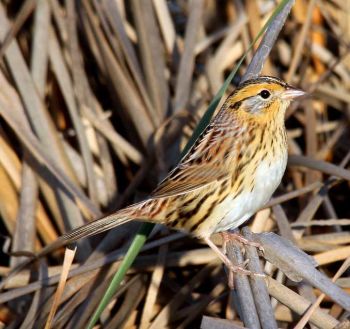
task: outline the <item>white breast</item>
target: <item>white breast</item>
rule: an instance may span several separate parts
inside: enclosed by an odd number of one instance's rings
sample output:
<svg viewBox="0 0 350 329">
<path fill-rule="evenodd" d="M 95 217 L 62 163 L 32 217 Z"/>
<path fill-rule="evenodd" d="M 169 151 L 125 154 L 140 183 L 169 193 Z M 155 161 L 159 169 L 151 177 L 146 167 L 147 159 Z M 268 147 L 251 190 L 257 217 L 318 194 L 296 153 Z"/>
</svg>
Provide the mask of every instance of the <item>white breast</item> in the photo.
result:
<svg viewBox="0 0 350 329">
<path fill-rule="evenodd" d="M 251 192 L 249 191 L 243 192 L 235 198 L 229 195 L 221 204 L 217 206 L 211 217 L 219 216 L 219 214 L 224 214 L 224 217 L 219 224 L 212 227 L 212 233 L 224 231 L 238 227 L 268 202 L 271 196 L 279 185 L 285 171 L 287 160 L 287 154 L 284 156 L 278 158 L 269 165 L 268 161 L 263 161 L 257 168 L 255 179 L 255 187 Z"/>
</svg>

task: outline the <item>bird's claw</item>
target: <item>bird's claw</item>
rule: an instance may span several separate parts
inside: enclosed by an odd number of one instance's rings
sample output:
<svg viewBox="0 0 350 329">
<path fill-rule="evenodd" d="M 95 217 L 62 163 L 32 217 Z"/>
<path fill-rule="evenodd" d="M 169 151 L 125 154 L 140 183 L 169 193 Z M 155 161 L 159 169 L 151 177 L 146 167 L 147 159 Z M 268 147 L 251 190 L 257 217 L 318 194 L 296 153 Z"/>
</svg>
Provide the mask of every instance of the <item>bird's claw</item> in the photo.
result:
<svg viewBox="0 0 350 329">
<path fill-rule="evenodd" d="M 235 288 L 234 287 L 234 273 L 244 275 L 261 278 L 266 278 L 266 275 L 261 273 L 254 272 L 247 269 L 246 267 L 249 262 L 249 259 L 246 259 L 242 265 L 236 265 L 230 264 L 230 266 L 227 266 L 226 264 L 228 271 L 228 284 L 231 289 Z"/>
<path fill-rule="evenodd" d="M 241 234 L 229 232 L 221 232 L 221 234 L 223 241 L 223 246 L 222 248 L 224 253 L 226 254 L 226 251 L 227 247 L 226 246 L 228 241 L 233 240 L 235 240 L 243 244 L 244 245 L 248 245 L 256 248 L 263 254 L 264 254 L 264 250 L 263 246 L 259 243 L 257 242 L 251 241 L 242 236 Z"/>
</svg>

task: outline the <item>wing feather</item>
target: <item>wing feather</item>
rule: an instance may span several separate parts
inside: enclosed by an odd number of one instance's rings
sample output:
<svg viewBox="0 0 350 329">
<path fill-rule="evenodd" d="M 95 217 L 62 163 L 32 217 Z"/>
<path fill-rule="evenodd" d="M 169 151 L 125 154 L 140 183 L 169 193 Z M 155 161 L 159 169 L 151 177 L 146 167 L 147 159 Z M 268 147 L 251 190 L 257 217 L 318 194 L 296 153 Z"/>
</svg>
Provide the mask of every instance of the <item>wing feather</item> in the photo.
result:
<svg viewBox="0 0 350 329">
<path fill-rule="evenodd" d="M 235 169 L 232 165 L 228 166 L 222 157 L 225 152 L 221 151 L 229 149 L 231 153 L 236 151 L 235 142 L 238 138 L 232 138 L 232 134 L 228 135 L 216 129 L 215 125 L 210 125 L 205 131 L 194 146 L 189 151 L 179 164 L 157 187 L 152 194 L 152 197 L 165 197 L 179 195 L 190 192 L 197 189 L 202 188 L 216 181 L 220 181 L 230 176 Z M 230 155 L 234 159 L 234 153 Z"/>
</svg>

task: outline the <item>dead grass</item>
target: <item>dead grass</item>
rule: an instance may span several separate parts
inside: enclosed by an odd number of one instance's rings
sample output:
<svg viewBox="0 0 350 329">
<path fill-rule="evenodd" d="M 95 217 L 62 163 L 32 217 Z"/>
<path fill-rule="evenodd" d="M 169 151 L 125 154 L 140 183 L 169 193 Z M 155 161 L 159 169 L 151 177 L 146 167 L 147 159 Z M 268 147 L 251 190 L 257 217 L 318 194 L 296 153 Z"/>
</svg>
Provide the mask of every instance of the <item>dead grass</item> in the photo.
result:
<svg viewBox="0 0 350 329">
<path fill-rule="evenodd" d="M 158 0 L 104 1 L 8 0 L 0 3 L 0 38 L 2 42 L 0 78 L 0 219 L 4 245 L 10 245 L 9 251 L 32 254 L 55 240 L 59 235 L 85 222 L 147 196 L 160 180 L 178 160 L 180 152 L 210 101 L 274 8 L 274 1 L 172 1 Z M 350 280 L 347 269 L 334 284 L 330 281 L 350 255 L 349 211 L 350 193 L 349 182 L 350 56 L 349 4 L 345 1 L 297 0 L 263 68 L 263 73 L 277 76 L 311 93 L 311 97 L 292 106 L 287 114 L 290 162 L 282 183 L 268 207 L 256 214 L 249 225 L 266 250 L 259 263 L 255 250 L 247 250 L 247 255 L 240 255 L 240 248 L 232 246 L 232 257 L 238 260 L 248 255 L 253 270 L 268 273 L 267 285 L 236 276 L 236 290 L 228 290 L 226 275 L 218 259 L 199 241 L 161 227 L 157 228 L 128 274 L 122 287 L 101 317 L 100 328 L 198 328 L 202 322 L 202 328 L 274 328 L 293 328 L 310 305 L 324 291 L 325 296 L 307 322 L 320 328 L 348 328 Z M 79 242 L 76 257 L 53 320 L 52 328 L 84 328 L 99 302 L 139 224 L 131 223 L 100 236 Z M 62 270 L 63 250 L 59 250 L 32 266 L 12 279 L 0 294 L 0 324 L 14 328 L 43 328 L 48 318 Z M 2 253 L 0 275 L 5 278 L 10 270 L 24 259 Z M 294 243 L 311 257 L 276 236 L 262 233 L 272 231 Z M 238 75 L 243 76 L 253 56 L 251 50 Z M 261 315 L 269 312 L 273 316 L 265 321 Z"/>
</svg>

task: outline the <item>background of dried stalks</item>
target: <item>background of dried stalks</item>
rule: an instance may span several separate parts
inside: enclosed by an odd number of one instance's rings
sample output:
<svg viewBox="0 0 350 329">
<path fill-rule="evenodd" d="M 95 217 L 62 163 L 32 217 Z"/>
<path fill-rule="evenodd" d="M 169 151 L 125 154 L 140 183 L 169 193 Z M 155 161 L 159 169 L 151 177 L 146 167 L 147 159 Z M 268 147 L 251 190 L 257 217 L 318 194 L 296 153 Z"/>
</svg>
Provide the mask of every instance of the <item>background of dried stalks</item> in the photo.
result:
<svg viewBox="0 0 350 329">
<path fill-rule="evenodd" d="M 6 1 L 0 3 L 0 37 L 2 44 L 0 75 L 0 222 L 3 238 L 11 237 L 11 250 L 34 252 L 53 241 L 61 234 L 91 219 L 145 197 L 177 161 L 181 150 L 210 101 L 274 8 L 274 1 L 235 1 L 95 0 L 74 1 L 42 0 Z M 293 247 L 267 249 L 274 238 L 260 234 L 257 239 L 266 247 L 266 259 L 262 265 L 270 276 L 268 287 L 274 321 L 264 322 L 259 311 L 261 291 L 252 289 L 259 320 L 248 319 L 244 309 L 247 296 L 239 292 L 239 277 L 234 291 L 228 290 L 226 275 L 216 257 L 199 241 L 162 227 L 157 228 L 111 304 L 101 317 L 101 328 L 196 328 L 202 323 L 202 328 L 258 328 L 292 328 L 322 288 L 326 295 L 320 306 L 311 317 L 309 323 L 320 328 L 346 327 L 350 309 L 349 299 L 350 279 L 347 271 L 333 284 L 322 279 L 333 277 L 350 253 L 350 201 L 348 161 L 349 154 L 350 82 L 350 7 L 348 1 L 297 0 L 263 70 L 264 74 L 275 75 L 312 93 L 312 97 L 291 107 L 287 114 L 287 122 L 291 161 L 282 183 L 269 207 L 259 212 L 250 223 L 251 231 L 258 233 L 272 231 L 292 241 L 316 260 L 319 271 L 311 270 L 314 281 L 304 276 L 301 282 L 292 281 L 280 270 L 285 268 L 281 261 Z M 140 224 L 131 223 L 102 236 L 79 242 L 72 274 L 66 285 L 53 321 L 53 328 L 83 328 L 94 311 L 119 263 L 114 261 L 121 258 Z M 0 320 L 3 326 L 14 328 L 42 328 L 47 321 L 63 261 L 63 249 L 38 262 L 29 280 L 29 272 L 24 272 L 9 282 L 0 297 Z M 4 276 L 24 258 L 1 254 L 0 275 Z M 305 263 L 296 261 L 292 253 L 289 264 L 296 273 L 305 273 Z M 229 90 L 233 90 L 253 56 L 251 50 Z M 334 166 L 329 167 L 323 161 L 331 162 Z M 337 284 L 341 289 L 332 291 Z"/>
</svg>

